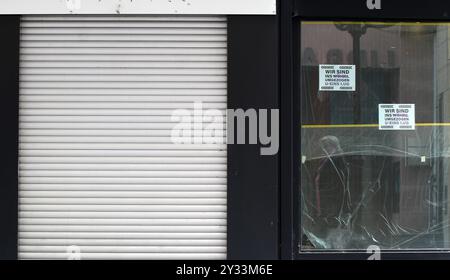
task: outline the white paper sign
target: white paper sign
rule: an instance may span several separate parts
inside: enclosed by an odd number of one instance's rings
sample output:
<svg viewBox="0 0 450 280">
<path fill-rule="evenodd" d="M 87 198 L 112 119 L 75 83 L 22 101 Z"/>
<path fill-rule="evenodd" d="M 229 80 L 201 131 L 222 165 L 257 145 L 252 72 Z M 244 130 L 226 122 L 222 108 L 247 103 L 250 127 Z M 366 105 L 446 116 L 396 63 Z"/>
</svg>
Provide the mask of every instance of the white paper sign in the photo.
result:
<svg viewBox="0 0 450 280">
<path fill-rule="evenodd" d="M 379 130 L 415 130 L 415 104 L 379 104 Z"/>
<path fill-rule="evenodd" d="M 319 64 L 319 91 L 355 91 L 355 65 L 339 65 L 323 64 Z"/>
</svg>

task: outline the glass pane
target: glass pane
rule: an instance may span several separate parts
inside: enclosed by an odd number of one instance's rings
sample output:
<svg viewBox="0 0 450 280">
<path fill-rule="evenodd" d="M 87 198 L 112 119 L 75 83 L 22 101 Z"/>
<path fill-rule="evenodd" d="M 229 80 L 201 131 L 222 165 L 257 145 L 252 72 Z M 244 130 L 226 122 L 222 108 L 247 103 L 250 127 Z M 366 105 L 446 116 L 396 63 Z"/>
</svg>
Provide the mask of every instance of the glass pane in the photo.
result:
<svg viewBox="0 0 450 280">
<path fill-rule="evenodd" d="M 449 25 L 433 23 L 317 22 L 301 22 L 301 154 L 298 159 L 301 163 L 301 250 L 330 250 L 365 249 L 372 245 L 391 250 L 402 249 L 450 249 L 450 219 L 448 211 L 449 202 L 450 108 Z M 345 71 L 339 76 L 340 65 L 346 65 L 343 69 L 353 69 L 356 73 Z M 325 72 L 331 68 L 335 72 Z"/>
</svg>

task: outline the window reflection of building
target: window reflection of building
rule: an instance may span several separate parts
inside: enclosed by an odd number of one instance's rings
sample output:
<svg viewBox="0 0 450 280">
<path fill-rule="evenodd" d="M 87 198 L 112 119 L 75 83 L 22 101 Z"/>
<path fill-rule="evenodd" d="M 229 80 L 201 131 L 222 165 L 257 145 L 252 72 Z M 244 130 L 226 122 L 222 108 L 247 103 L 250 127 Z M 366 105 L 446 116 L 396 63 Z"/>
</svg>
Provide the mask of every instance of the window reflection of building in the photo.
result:
<svg viewBox="0 0 450 280">
<path fill-rule="evenodd" d="M 447 209 L 449 198 L 448 189 L 448 149 L 450 127 L 429 125 L 417 127 L 415 131 L 390 132 L 380 131 L 375 128 L 328 128 L 302 131 L 302 152 L 310 159 L 303 167 L 314 171 L 318 163 L 313 161 L 318 152 L 314 147 L 322 136 L 336 135 L 347 153 L 350 168 L 352 203 L 360 206 L 356 212 L 352 229 L 357 235 L 362 234 L 366 236 L 367 245 L 377 242 L 385 248 L 450 248 L 449 237 L 449 219 Z M 449 78 L 449 35 L 448 26 L 425 25 L 400 25 L 370 30 L 361 38 L 360 67 L 361 82 L 358 91 L 362 124 L 374 124 L 378 122 L 378 103 L 416 103 L 416 122 L 427 124 L 450 122 Z M 354 123 L 354 111 L 350 92 L 318 92 L 318 64 L 352 64 L 353 54 L 351 38 L 346 32 L 338 31 L 333 24 L 304 24 L 302 31 L 302 124 L 321 124 L 326 125 Z M 302 192 L 307 199 L 311 197 L 308 190 L 312 183 L 302 175 Z M 305 217 L 312 212 L 304 214 L 305 224 L 314 223 L 314 217 Z"/>
</svg>

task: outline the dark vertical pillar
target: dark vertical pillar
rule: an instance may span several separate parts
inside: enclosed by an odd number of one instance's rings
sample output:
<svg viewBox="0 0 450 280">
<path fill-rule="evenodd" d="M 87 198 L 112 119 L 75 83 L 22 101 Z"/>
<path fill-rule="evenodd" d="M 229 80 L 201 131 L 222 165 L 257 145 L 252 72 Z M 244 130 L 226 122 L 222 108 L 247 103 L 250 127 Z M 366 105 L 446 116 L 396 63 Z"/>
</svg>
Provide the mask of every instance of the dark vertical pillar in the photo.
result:
<svg viewBox="0 0 450 280">
<path fill-rule="evenodd" d="M 228 245 L 228 259 L 265 259 L 279 259 L 279 158 L 278 154 L 271 156 L 260 155 L 260 145 L 235 145 L 228 145 Z M 228 16 L 228 109 L 279 109 L 279 102 L 278 25 L 278 16 Z"/>
<path fill-rule="evenodd" d="M 17 259 L 18 213 L 18 115 L 19 93 L 19 50 L 20 16 L 0 16 L 0 37 L 2 41 L 0 45 L 0 125 L 1 132 L 0 141 L 0 259 Z"/>
</svg>

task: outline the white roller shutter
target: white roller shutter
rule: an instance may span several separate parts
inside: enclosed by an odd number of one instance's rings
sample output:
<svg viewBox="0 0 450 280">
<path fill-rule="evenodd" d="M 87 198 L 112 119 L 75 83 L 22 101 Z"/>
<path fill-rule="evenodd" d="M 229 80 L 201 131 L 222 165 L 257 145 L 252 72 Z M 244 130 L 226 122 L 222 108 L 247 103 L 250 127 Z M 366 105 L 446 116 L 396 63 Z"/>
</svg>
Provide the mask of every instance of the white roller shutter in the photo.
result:
<svg viewBox="0 0 450 280">
<path fill-rule="evenodd" d="M 202 101 L 204 108 L 214 108 L 225 111 L 226 105 L 227 22 L 225 17 L 153 16 L 138 17 L 120 16 L 24 16 L 21 25 L 19 193 L 19 259 L 68 259 L 68 246 L 79 246 L 82 259 L 222 259 L 226 257 L 226 144 L 201 144 L 183 145 L 171 143 L 171 115 L 174 109 L 192 109 L 194 102 Z"/>
</svg>

